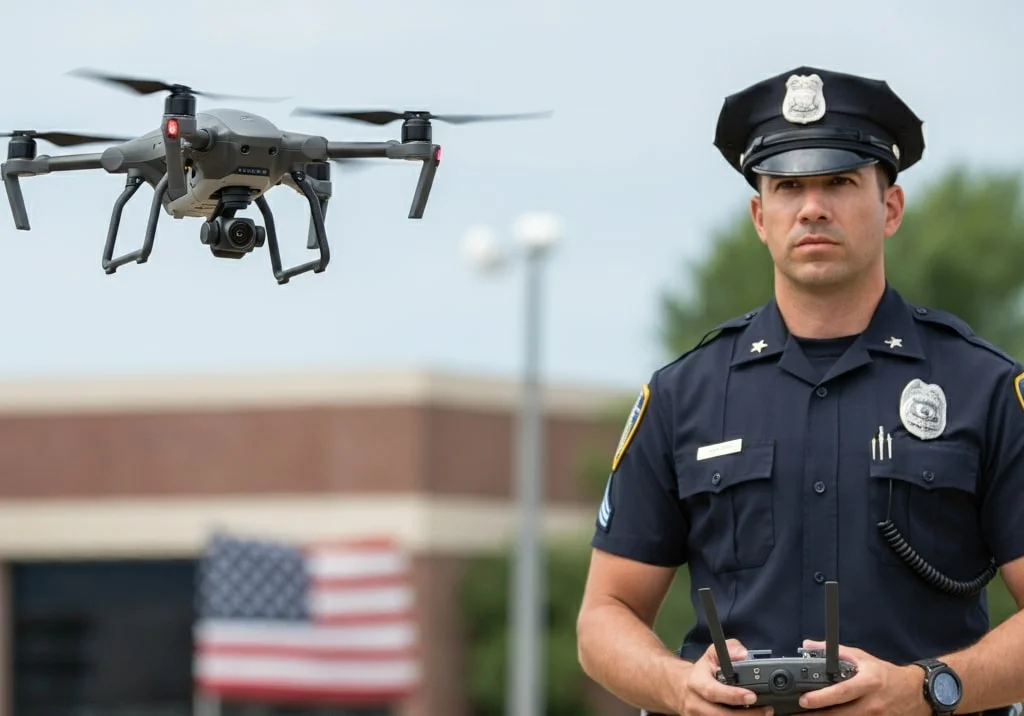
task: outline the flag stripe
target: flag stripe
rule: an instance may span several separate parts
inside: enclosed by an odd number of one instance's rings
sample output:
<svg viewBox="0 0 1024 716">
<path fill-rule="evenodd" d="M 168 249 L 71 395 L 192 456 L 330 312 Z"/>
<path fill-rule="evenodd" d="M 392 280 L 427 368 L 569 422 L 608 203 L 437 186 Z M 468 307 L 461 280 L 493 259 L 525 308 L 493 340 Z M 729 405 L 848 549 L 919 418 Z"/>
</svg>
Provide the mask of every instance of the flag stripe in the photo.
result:
<svg viewBox="0 0 1024 716">
<path fill-rule="evenodd" d="M 245 682 L 281 688 L 310 687 L 324 689 L 367 688 L 378 689 L 405 689 L 416 678 L 417 666 L 414 660 L 403 658 L 385 662 L 373 661 L 323 660 L 298 657 L 279 657 L 218 655 L 214 659 L 201 654 L 195 666 L 197 677 L 208 682 L 224 681 L 240 684 Z"/>
<path fill-rule="evenodd" d="M 411 609 L 413 602 L 412 588 L 402 587 L 370 588 L 350 588 L 312 589 L 310 595 L 312 611 L 320 618 L 341 617 L 369 613 L 406 613 Z"/>
<path fill-rule="evenodd" d="M 242 656 L 279 657 L 343 661 L 392 661 L 409 659 L 417 655 L 416 647 L 393 649 L 337 649 L 302 646 L 297 647 L 257 645 L 205 644 L 198 652 L 206 656 L 215 655 L 219 657 L 227 656 L 238 657 Z"/>
<path fill-rule="evenodd" d="M 396 699 L 393 690 L 375 690 L 367 688 L 304 688 L 299 695 L 294 688 L 286 686 L 272 686 L 243 682 L 237 683 L 219 680 L 216 686 L 211 686 L 203 681 L 196 681 L 196 688 L 200 693 L 223 699 L 237 699 L 264 703 L 283 702 L 293 705 L 299 696 L 304 703 L 311 704 L 316 703 L 375 706 L 390 703 Z M 414 690 L 409 690 L 404 695 L 409 696 Z"/>
<path fill-rule="evenodd" d="M 196 644 L 238 646 L 266 645 L 272 647 L 298 648 L 303 647 L 333 649 L 392 649 L 407 648 L 416 644 L 416 635 L 413 626 L 408 619 L 394 620 L 390 623 L 315 626 L 308 624 L 293 624 L 254 620 L 211 619 L 200 622 L 194 632 Z"/>
</svg>

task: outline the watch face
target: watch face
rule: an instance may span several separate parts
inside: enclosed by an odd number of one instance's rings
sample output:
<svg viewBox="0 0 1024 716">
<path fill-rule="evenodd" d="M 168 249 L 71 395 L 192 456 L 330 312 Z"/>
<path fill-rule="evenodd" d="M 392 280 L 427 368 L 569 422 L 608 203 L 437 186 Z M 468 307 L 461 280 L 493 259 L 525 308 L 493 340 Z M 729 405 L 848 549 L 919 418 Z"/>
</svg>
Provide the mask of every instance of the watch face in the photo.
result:
<svg viewBox="0 0 1024 716">
<path fill-rule="evenodd" d="M 937 702 L 944 706 L 951 706 L 957 703 L 960 697 L 960 690 L 956 680 L 953 676 L 948 673 L 943 672 L 936 675 L 932 683 L 932 691 Z"/>
</svg>

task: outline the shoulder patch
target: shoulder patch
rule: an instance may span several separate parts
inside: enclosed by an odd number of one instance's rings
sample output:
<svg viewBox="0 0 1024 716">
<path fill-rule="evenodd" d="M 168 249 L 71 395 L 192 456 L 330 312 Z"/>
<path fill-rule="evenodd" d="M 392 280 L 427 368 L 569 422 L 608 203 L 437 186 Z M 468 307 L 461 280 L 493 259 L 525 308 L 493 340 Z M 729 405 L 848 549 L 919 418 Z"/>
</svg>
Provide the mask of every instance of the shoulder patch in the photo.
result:
<svg viewBox="0 0 1024 716">
<path fill-rule="evenodd" d="M 616 471 L 622 458 L 633 439 L 637 429 L 646 411 L 650 398 L 650 389 L 648 384 L 643 384 L 640 393 L 633 405 L 628 416 L 612 461 L 612 473 Z"/>
<path fill-rule="evenodd" d="M 1013 381 L 1014 392 L 1018 402 L 1024 411 L 1024 394 L 1022 394 L 1022 381 L 1024 381 L 1024 371 L 1015 377 Z"/>
<path fill-rule="evenodd" d="M 913 306 L 913 315 L 915 319 L 922 322 L 949 328 L 966 341 L 976 346 L 986 350 L 1012 363 L 1018 362 L 1005 351 L 976 334 L 967 322 L 955 315 L 945 311 L 929 308 Z"/>
</svg>

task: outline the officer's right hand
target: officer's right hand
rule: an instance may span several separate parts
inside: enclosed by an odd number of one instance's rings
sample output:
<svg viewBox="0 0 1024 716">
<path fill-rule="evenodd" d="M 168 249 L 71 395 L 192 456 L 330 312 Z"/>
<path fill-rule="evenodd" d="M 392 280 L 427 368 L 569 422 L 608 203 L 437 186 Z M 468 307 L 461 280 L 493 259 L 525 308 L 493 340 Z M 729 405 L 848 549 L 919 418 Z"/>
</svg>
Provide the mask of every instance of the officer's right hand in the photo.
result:
<svg viewBox="0 0 1024 716">
<path fill-rule="evenodd" d="M 738 707 L 743 709 L 742 716 L 772 716 L 774 710 L 770 707 L 747 708 L 757 697 L 752 690 L 721 683 L 715 676 L 720 666 L 714 646 L 710 645 L 701 658 L 697 660 L 689 670 L 689 675 L 684 685 L 679 713 L 683 716 L 736 716 L 732 709 Z M 746 647 L 736 639 L 726 640 L 730 660 L 735 661 L 746 659 L 748 655 Z"/>
</svg>

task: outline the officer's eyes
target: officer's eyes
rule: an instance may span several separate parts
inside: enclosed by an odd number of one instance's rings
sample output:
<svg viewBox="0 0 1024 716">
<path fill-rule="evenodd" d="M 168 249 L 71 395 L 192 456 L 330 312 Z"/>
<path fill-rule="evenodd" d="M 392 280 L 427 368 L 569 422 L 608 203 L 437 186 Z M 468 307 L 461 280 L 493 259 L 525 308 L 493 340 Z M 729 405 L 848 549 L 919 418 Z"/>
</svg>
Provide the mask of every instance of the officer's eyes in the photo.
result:
<svg viewBox="0 0 1024 716">
<path fill-rule="evenodd" d="M 775 187 L 776 190 L 792 189 L 800 187 L 798 183 L 794 181 L 783 181 L 776 184 Z"/>
</svg>

